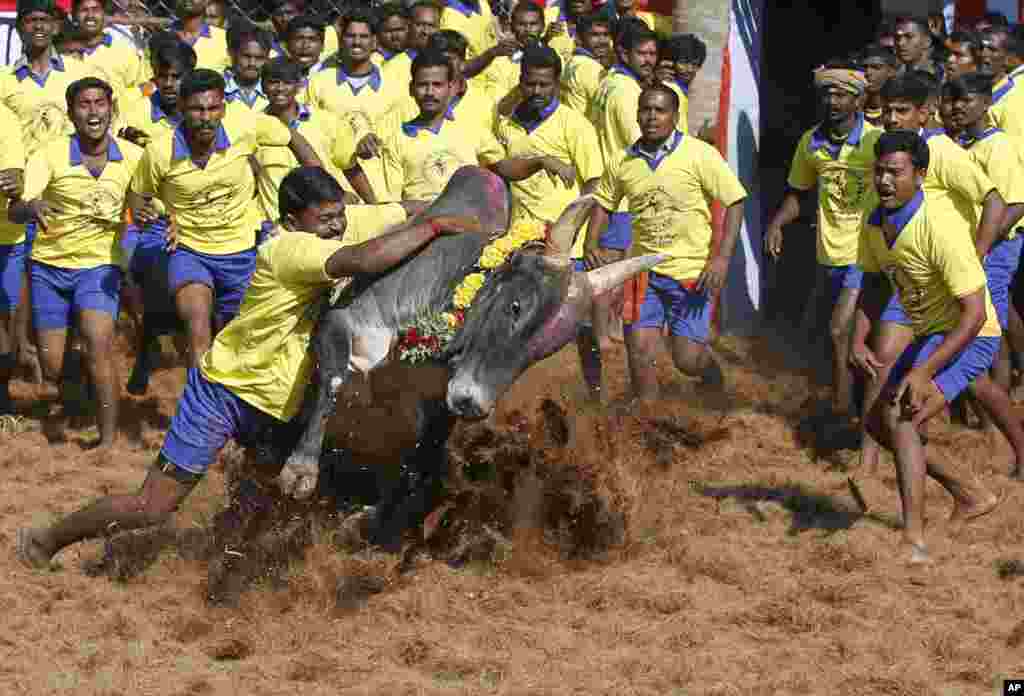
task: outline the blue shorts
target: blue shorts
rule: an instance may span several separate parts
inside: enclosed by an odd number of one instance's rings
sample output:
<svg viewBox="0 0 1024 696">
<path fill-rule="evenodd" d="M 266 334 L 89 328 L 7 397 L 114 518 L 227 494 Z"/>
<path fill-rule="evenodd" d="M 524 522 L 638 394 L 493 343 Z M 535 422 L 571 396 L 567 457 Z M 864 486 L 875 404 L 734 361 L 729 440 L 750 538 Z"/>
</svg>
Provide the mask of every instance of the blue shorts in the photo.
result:
<svg viewBox="0 0 1024 696">
<path fill-rule="evenodd" d="M 172 294 L 186 284 L 197 283 L 209 287 L 214 295 L 214 314 L 222 323 L 226 323 L 237 314 L 255 269 L 256 253 L 255 248 L 233 254 L 223 255 L 204 254 L 180 245 L 171 255 L 168 268 L 170 289 Z"/>
<path fill-rule="evenodd" d="M 989 291 L 1000 325 L 1003 329 L 1007 329 L 1011 286 L 1019 264 L 1024 237 L 1017 236 L 1012 240 L 1001 240 L 992 247 L 982 263 L 986 274 Z"/>
<path fill-rule="evenodd" d="M 942 393 L 947 403 L 952 402 L 973 382 L 976 377 L 990 369 L 994 363 L 1001 344 L 1001 337 L 976 337 L 944 367 L 934 376 L 933 381 Z M 915 339 L 895 362 L 888 379 L 887 388 L 895 389 L 912 368 L 923 363 L 939 346 L 945 338 L 945 334 L 937 333 Z"/>
<path fill-rule="evenodd" d="M 126 254 L 131 254 L 130 271 L 135 281 L 141 284 L 152 269 L 168 257 L 166 233 L 166 223 L 162 220 L 141 230 L 134 228 L 129 229 L 123 237 L 121 243 L 121 249 Z"/>
<path fill-rule="evenodd" d="M 893 289 L 889 302 L 883 310 L 879 320 L 883 322 L 890 322 L 909 327 L 913 325 L 906 313 L 901 303 L 897 290 Z"/>
<path fill-rule="evenodd" d="M 120 268 L 112 264 L 83 269 L 67 269 L 57 267 L 34 260 L 30 265 L 32 318 L 37 331 L 62 329 L 71 326 L 75 314 L 85 310 L 105 312 L 116 319 L 118 315 L 122 277 Z"/>
<path fill-rule="evenodd" d="M 672 336 L 680 336 L 700 344 L 706 344 L 709 340 L 712 311 L 712 305 L 707 295 L 685 287 L 682 282 L 655 272 L 650 272 L 646 291 L 640 307 L 638 321 L 624 326 L 626 332 L 638 329 L 649 328 L 660 329 L 667 324 Z"/>
<path fill-rule="evenodd" d="M 280 421 L 245 402 L 224 386 L 207 380 L 198 368 L 189 368 L 187 382 L 159 455 L 180 469 L 191 474 L 200 475 L 205 473 L 230 438 L 245 444 L 252 442 L 259 434 Z"/>
<path fill-rule="evenodd" d="M 828 307 L 833 307 L 837 304 L 841 291 L 845 289 L 861 289 L 863 282 L 863 271 L 855 263 L 843 266 L 823 266 L 825 272 L 827 297 L 829 301 Z"/>
<path fill-rule="evenodd" d="M 615 212 L 610 214 L 606 228 L 599 238 L 598 246 L 604 249 L 625 250 L 629 249 L 632 243 L 632 215 L 627 212 Z"/>
<path fill-rule="evenodd" d="M 0 245 L 0 312 L 11 313 L 19 304 L 29 250 L 26 241 L 12 245 Z"/>
<path fill-rule="evenodd" d="M 30 252 L 37 233 L 37 226 L 35 222 L 30 222 L 25 225 L 26 238 L 25 242 Z"/>
</svg>

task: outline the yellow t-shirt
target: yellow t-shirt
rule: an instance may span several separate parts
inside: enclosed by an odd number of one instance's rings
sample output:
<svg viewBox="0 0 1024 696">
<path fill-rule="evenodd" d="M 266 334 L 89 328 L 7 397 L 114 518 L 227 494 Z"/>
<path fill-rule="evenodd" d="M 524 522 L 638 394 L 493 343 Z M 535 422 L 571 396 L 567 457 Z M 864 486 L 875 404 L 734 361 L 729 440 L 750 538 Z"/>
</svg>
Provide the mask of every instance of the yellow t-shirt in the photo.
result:
<svg viewBox="0 0 1024 696">
<path fill-rule="evenodd" d="M 818 217 L 817 260 L 820 265 L 838 267 L 856 263 L 861 222 L 864 213 L 877 205 L 877 195 L 874 189 L 873 172 L 876 158 L 874 151 L 875 143 L 884 131 L 860 119 L 845 141 L 835 150 L 820 126 L 807 131 L 798 143 L 788 177 L 788 185 L 794 189 L 804 191 L 818 186 Z"/>
<path fill-rule="evenodd" d="M 591 113 L 591 105 L 595 98 L 602 80 L 607 70 L 584 49 L 577 49 L 569 59 L 565 62 L 561 78 L 561 99 L 562 103 L 588 117 Z"/>
<path fill-rule="evenodd" d="M 471 128 L 487 127 L 495 122 L 496 114 L 496 105 L 480 86 L 470 83 L 462 95 L 453 98 L 449 105 L 449 112 L 454 121 L 460 125 L 464 123 Z M 403 123 L 415 119 L 419 114 L 419 108 L 412 96 L 406 96 L 390 113 L 385 115 L 378 126 L 379 132 L 388 133 L 398 129 Z"/>
<path fill-rule="evenodd" d="M 172 133 L 181 121 L 180 117 L 176 116 L 172 119 L 163 110 L 160 105 L 159 94 L 155 93 L 135 102 L 131 108 L 123 113 L 114 128 L 115 132 L 127 127 L 141 131 L 147 135 L 150 140 L 161 135 Z"/>
<path fill-rule="evenodd" d="M 314 364 L 308 348 L 318 317 L 317 305 L 335 283 L 326 273 L 326 261 L 344 245 L 339 240 L 324 240 L 308 233 L 281 231 L 258 247 L 255 271 L 238 314 L 216 337 L 211 347 L 201 358 L 200 369 L 208 380 L 223 385 L 245 402 L 265 413 L 283 421 L 289 421 L 299 411 Z"/>
<path fill-rule="evenodd" d="M 401 204 L 395 203 L 372 205 L 347 205 L 344 209 L 347 223 L 342 239 L 342 246 L 353 246 L 373 239 L 392 229 L 396 226 L 405 222 L 407 218 L 405 211 Z"/>
<path fill-rule="evenodd" d="M 86 65 L 103 72 L 114 91 L 115 97 L 121 100 L 136 90 L 139 84 L 146 81 L 151 71 L 150 67 L 144 67 L 140 53 L 128 41 L 114 41 L 110 34 L 104 34 L 103 41 L 95 48 L 85 50 L 82 60 Z"/>
<path fill-rule="evenodd" d="M 25 153 L 23 144 L 20 124 L 14 113 L 7 107 L 0 105 L 0 171 L 11 169 L 23 170 L 25 166 Z M 0 194 L 0 245 L 12 245 L 21 243 L 25 238 L 25 226 L 11 223 L 8 218 L 9 198 Z"/>
<path fill-rule="evenodd" d="M 601 178 L 603 168 L 596 133 L 591 123 L 580 113 L 561 104 L 556 99 L 552 109 L 538 125 L 530 124 L 530 130 L 513 116 L 498 116 L 495 133 L 497 140 L 505 149 L 507 157 L 531 158 L 549 156 L 574 166 L 578 179 L 573 187 L 567 189 L 560 181 L 556 184 L 548 173 L 541 171 L 524 180 L 511 183 L 513 226 L 526 211 L 529 217 L 548 223 L 555 222 L 568 205 L 579 196 L 581 186 L 588 181 Z M 583 235 L 577 235 L 577 242 L 574 246 L 573 258 L 582 257 Z"/>
<path fill-rule="evenodd" d="M 564 22 L 566 31 L 552 38 L 547 44 L 557 52 L 563 63 L 563 68 L 576 49 L 576 34 L 574 30 L 570 33 L 566 15 L 560 3 L 556 2 L 547 5 L 544 9 L 545 23 L 548 27 L 557 22 Z"/>
<path fill-rule="evenodd" d="M 0 101 L 14 112 L 19 119 L 26 155 L 31 155 L 52 138 L 69 136 L 75 132 L 67 114 L 66 91 L 71 83 L 82 78 L 95 75 L 95 71 L 80 60 L 65 59 L 54 52 L 51 58 L 51 69 L 43 79 L 31 73 L 23 56 L 14 64 L 0 72 Z"/>
<path fill-rule="evenodd" d="M 396 90 L 406 96 L 408 96 L 408 92 L 411 81 L 411 71 L 412 61 L 417 52 L 411 49 L 393 56 L 383 64 L 380 68 L 386 82 L 394 84 Z"/>
<path fill-rule="evenodd" d="M 485 0 L 478 0 L 478 7 L 473 9 L 459 0 L 445 0 L 440 25 L 441 30 L 449 29 L 459 32 L 466 40 L 468 44 L 466 59 L 471 60 L 479 56 L 487 50 L 497 44 L 497 37 L 495 29 L 495 20 L 489 2 Z"/>
<path fill-rule="evenodd" d="M 969 229 L 972 240 L 976 234 L 985 197 L 997 187 L 968 153 L 945 134 L 934 131 L 923 131 L 930 152 L 929 165 L 923 185 L 924 194 L 932 205 L 933 213 L 940 206 L 952 206 L 958 215 L 943 215 L 944 224 Z"/>
<path fill-rule="evenodd" d="M 881 208 L 865 214 L 859 244 L 858 262 L 865 273 L 884 273 L 897 292 L 917 335 L 922 336 L 950 331 L 958 325 L 960 313 L 959 299 L 985 288 L 986 320 L 978 336 L 1001 336 L 1001 331 L 987 287 L 987 278 L 968 235 L 947 233 L 947 218 L 951 211 L 948 207 L 937 208 L 921 192 L 900 210 L 883 213 Z M 885 218 L 897 227 L 898 235 L 890 249 L 882 228 Z"/>
<path fill-rule="evenodd" d="M 60 211 L 49 217 L 46 228 L 39 226 L 32 250 L 32 260 L 63 268 L 79 269 L 118 264 L 120 260 L 118 237 L 122 227 L 126 193 L 143 151 L 128 141 L 112 137 L 108 150 L 108 161 L 100 175 L 95 178 L 84 165 L 77 135 L 66 139 L 55 139 L 29 157 L 25 171 L 24 200 L 43 199 Z"/>
<path fill-rule="evenodd" d="M 674 80 L 663 83 L 667 86 L 676 94 L 679 100 L 679 106 L 677 122 L 677 128 L 685 134 L 689 134 L 688 113 L 688 88 L 677 80 Z"/>
<path fill-rule="evenodd" d="M 178 239 L 181 244 L 201 253 L 220 255 L 237 253 L 253 247 L 256 232 L 262 221 L 260 206 L 254 201 L 255 179 L 248 158 L 263 147 L 286 147 L 291 141 L 291 130 L 276 118 L 264 114 L 238 109 L 226 114 L 217 133 L 214 150 L 205 166 L 201 167 L 194 162 L 181 125 L 171 133 L 154 139 L 147 146 L 132 183 L 132 190 L 141 195 L 152 195 L 162 199 L 178 227 Z"/>
<path fill-rule="evenodd" d="M 197 59 L 196 68 L 208 69 L 221 73 L 231 65 L 231 59 L 228 50 L 225 30 L 215 26 L 203 23 L 200 34 L 193 42 L 188 42 L 196 53 Z M 148 80 L 154 77 L 147 49 L 144 61 L 144 70 Z M 176 22 L 170 26 L 170 31 L 180 31 L 181 27 L 180 23 Z"/>
<path fill-rule="evenodd" d="M 389 201 L 410 200 L 431 201 L 440 194 L 453 174 L 462 166 L 495 163 L 503 158 L 504 152 L 490 131 L 482 126 L 472 127 L 469 121 L 461 122 L 456 126 L 450 114 L 435 132 L 427 127 L 420 127 L 409 122 L 387 135 L 383 142 L 382 160 Z"/>
<path fill-rule="evenodd" d="M 705 142 L 677 131 L 660 149 L 657 159 L 653 160 L 639 150 L 639 143 L 629 148 L 622 159 L 608 166 L 595 192 L 596 199 L 607 210 L 614 211 L 624 199 L 629 201 L 628 211 L 633 215 L 633 242 L 630 252 L 635 256 L 651 253 L 668 253 L 672 258 L 654 268 L 656 272 L 683 281 L 697 279 L 710 256 L 712 235 L 710 200 L 717 200 L 728 207 L 744 199 L 748 193 L 717 150 Z"/>
<path fill-rule="evenodd" d="M 1020 176 L 1024 168 L 1024 141 L 993 128 L 983 133 L 979 139 L 968 145 L 967 150 L 972 159 L 983 171 L 993 183 L 1007 205 L 1024 204 L 1024 177 Z M 1016 229 L 1011 229 L 1005 237 L 1012 240 L 1016 235 Z M 982 205 L 976 208 L 975 214 L 980 222 L 982 212 Z"/>
<path fill-rule="evenodd" d="M 597 129 L 602 155 L 606 167 L 622 157 L 622 153 L 640 138 L 641 134 L 637 118 L 639 97 L 643 89 L 635 74 L 627 67 L 619 64 L 610 68 L 598 88 L 597 94 L 591 104 L 590 119 Z"/>
<path fill-rule="evenodd" d="M 518 52 L 512 56 L 499 56 L 494 59 L 485 71 L 472 80 L 473 84 L 483 87 L 484 91 L 489 94 L 492 100 L 497 102 L 504 98 L 519 85 L 520 80 L 522 52 Z"/>
<path fill-rule="evenodd" d="M 342 172 L 351 167 L 355 156 L 355 143 L 351 132 L 346 122 L 337 120 L 326 114 L 300 105 L 299 116 L 289 126 L 306 138 L 327 170 L 347 190 L 352 190 Z M 290 148 L 271 147 L 258 149 L 254 157 L 260 166 L 256 181 L 257 193 L 263 219 L 273 220 L 278 218 L 278 195 L 281 182 L 290 171 L 300 165 Z"/>
<path fill-rule="evenodd" d="M 994 125 L 1008 134 L 1017 137 L 1024 137 L 1024 88 L 1009 77 L 1004 77 L 1000 82 L 993 86 L 993 101 L 989 111 L 989 117 Z"/>
</svg>

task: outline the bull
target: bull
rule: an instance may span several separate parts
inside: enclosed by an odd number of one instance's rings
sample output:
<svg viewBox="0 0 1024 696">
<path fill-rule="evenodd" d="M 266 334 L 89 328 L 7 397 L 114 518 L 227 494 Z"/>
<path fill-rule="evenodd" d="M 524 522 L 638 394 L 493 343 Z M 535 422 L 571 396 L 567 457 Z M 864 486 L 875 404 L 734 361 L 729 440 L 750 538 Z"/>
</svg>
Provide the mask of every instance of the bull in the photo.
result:
<svg viewBox="0 0 1024 696">
<path fill-rule="evenodd" d="M 415 446 L 400 453 L 399 476 L 383 491 L 366 528 L 369 543 L 393 549 L 404 531 L 419 524 L 431 510 L 441 490 L 446 466 L 445 445 L 457 419 L 486 419 L 501 396 L 530 365 L 550 356 L 575 338 L 579 321 L 589 315 L 594 296 L 610 291 L 633 275 L 666 260 L 666 255 L 649 255 L 626 260 L 585 273 L 573 271 L 568 257 L 573 237 L 592 211 L 593 199 L 587 195 L 570 205 L 551 229 L 545 250 L 522 249 L 491 273 L 466 313 L 464 322 L 437 360 L 446 377 L 441 389 L 426 389 L 414 395 Z M 349 285 L 321 316 L 313 342 L 318 374 L 316 393 L 301 417 L 301 432 L 277 479 L 284 493 L 300 499 L 310 496 L 317 487 L 325 435 L 335 440 L 352 428 L 344 412 L 336 409 L 339 392 L 354 381 L 385 366 L 402 329 L 424 314 L 444 311 L 456 286 L 475 267 L 487 242 L 486 235 L 466 234 L 436 238 L 422 251 L 388 273 Z M 441 195 L 421 214 L 427 217 L 458 214 L 475 216 L 486 231 L 496 235 L 506 230 L 510 211 L 507 189 L 501 179 L 482 168 L 466 166 L 456 172 Z"/>
</svg>

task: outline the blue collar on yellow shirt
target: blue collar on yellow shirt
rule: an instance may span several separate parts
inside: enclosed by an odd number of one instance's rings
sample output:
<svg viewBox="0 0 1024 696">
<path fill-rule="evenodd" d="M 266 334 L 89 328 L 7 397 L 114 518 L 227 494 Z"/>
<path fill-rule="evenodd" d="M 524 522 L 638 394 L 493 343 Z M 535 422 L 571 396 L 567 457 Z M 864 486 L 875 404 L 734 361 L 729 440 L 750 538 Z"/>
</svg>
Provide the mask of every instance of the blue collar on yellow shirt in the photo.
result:
<svg viewBox="0 0 1024 696">
<path fill-rule="evenodd" d="M 308 121 L 311 116 L 311 111 L 304 103 L 297 103 L 297 107 L 298 111 L 296 119 L 291 119 L 288 124 L 289 128 L 293 130 L 298 128 L 301 123 Z M 272 115 L 268 107 L 263 112 L 269 115 Z"/>
<path fill-rule="evenodd" d="M 997 133 L 1003 132 L 998 128 L 994 127 L 990 127 L 973 139 L 969 134 L 964 133 L 957 137 L 957 143 L 966 148 L 969 148 L 978 142 L 986 139 Z"/>
<path fill-rule="evenodd" d="M 78 135 L 74 135 L 70 137 L 69 156 L 69 164 L 72 166 L 79 166 L 83 164 L 83 158 L 80 141 Z M 107 150 L 107 157 L 108 161 L 122 161 L 123 157 L 122 153 L 114 139 L 110 138 Z"/>
<path fill-rule="evenodd" d="M 812 134 L 809 145 L 809 149 L 813 153 L 820 149 L 824 148 L 833 159 L 837 158 L 841 149 L 842 144 L 833 143 L 828 137 L 823 124 L 817 127 Z M 853 128 L 847 137 L 845 143 L 856 148 L 860 143 L 863 135 L 865 119 L 862 113 L 858 113 L 855 123 Z"/>
<path fill-rule="evenodd" d="M 85 47 L 83 50 L 84 53 L 88 55 L 92 55 L 99 47 L 101 45 L 108 47 L 112 46 L 113 40 L 111 35 L 105 33 L 101 41 L 97 46 L 91 47 Z"/>
<path fill-rule="evenodd" d="M 528 134 L 531 133 L 546 121 L 559 107 L 560 103 L 558 97 L 552 99 L 550 103 L 540 111 L 536 120 L 526 121 L 521 117 L 520 108 L 528 102 L 524 102 L 511 113 L 511 119 L 525 130 Z"/>
<path fill-rule="evenodd" d="M 209 38 L 211 35 L 210 26 L 205 22 L 203 22 L 200 27 L 199 36 L 190 41 L 186 42 L 193 46 L 199 38 Z M 170 25 L 170 30 L 176 32 L 181 31 L 183 27 L 181 20 L 176 20 Z"/>
<path fill-rule="evenodd" d="M 40 87 L 44 87 L 50 71 L 40 77 L 33 72 L 29 65 L 27 57 L 23 54 L 12 66 L 12 70 L 20 83 L 27 77 L 31 76 Z M 49 62 L 51 69 L 63 72 L 65 69 L 63 59 L 52 47 Z"/>
<path fill-rule="evenodd" d="M 397 52 L 390 51 L 382 47 L 378 47 L 377 51 L 383 58 L 385 62 L 390 60 L 397 55 Z"/>
<path fill-rule="evenodd" d="M 689 86 L 678 77 L 673 79 L 674 84 L 681 90 L 684 95 L 688 96 L 689 92 Z"/>
<path fill-rule="evenodd" d="M 449 105 L 445 114 L 445 118 L 441 121 L 436 129 L 429 126 L 424 126 L 418 125 L 413 121 L 403 123 L 401 127 L 404 134 L 412 138 L 416 138 L 421 130 L 427 130 L 435 135 L 439 134 L 441 129 L 446 121 L 454 121 L 454 116 L 453 111 L 458 102 L 452 101 Z"/>
<path fill-rule="evenodd" d="M 161 105 L 159 90 L 149 96 L 151 107 L 150 112 L 150 116 L 153 123 L 158 122 L 163 119 L 172 124 L 176 124 L 181 120 L 180 116 L 172 118 L 164 111 Z"/>
<path fill-rule="evenodd" d="M 941 135 L 945 135 L 945 130 L 942 128 L 922 128 L 919 134 L 926 142 L 932 138 Z"/>
<path fill-rule="evenodd" d="M 919 210 L 924 201 L 924 190 L 918 189 L 913 198 L 898 208 L 892 210 L 888 210 L 880 206 L 875 209 L 869 217 L 868 223 L 877 227 L 882 227 L 884 223 L 891 223 L 895 228 L 898 236 Z M 894 244 L 895 238 L 891 243 L 887 242 L 890 249 Z"/>
<path fill-rule="evenodd" d="M 662 161 L 676 150 L 682 141 L 684 134 L 676 129 L 671 136 L 661 145 L 655 153 L 650 153 L 640 148 L 641 140 L 639 140 L 629 147 L 628 151 L 632 155 L 642 158 L 648 165 L 651 170 L 655 171 Z"/>
<path fill-rule="evenodd" d="M 460 0 L 447 0 L 446 5 L 448 8 L 453 9 L 468 17 L 474 14 L 478 15 L 482 13 L 478 3 L 475 8 L 470 5 L 465 3 Z"/>
<path fill-rule="evenodd" d="M 630 77 L 637 82 L 642 83 L 639 77 L 629 66 L 619 63 L 615 63 L 610 70 L 611 73 L 618 73 Z"/>
<path fill-rule="evenodd" d="M 1001 100 L 1015 85 L 1014 79 L 1008 75 L 1004 84 L 993 91 L 992 102 L 994 104 Z"/>
<path fill-rule="evenodd" d="M 591 52 L 586 49 L 581 47 L 577 47 L 573 52 L 573 56 L 585 56 L 590 58 L 596 60 L 595 56 Z"/>
<path fill-rule="evenodd" d="M 173 140 L 172 159 L 178 160 L 188 158 L 192 158 L 192 152 L 186 137 L 184 123 L 180 123 L 175 129 L 173 135 Z M 214 146 L 214 151 L 218 152 L 222 152 L 228 149 L 231 145 L 230 140 L 222 124 L 219 124 L 215 137 Z"/>
<path fill-rule="evenodd" d="M 381 73 L 378 67 L 374 65 L 371 70 L 368 82 L 361 86 L 357 87 L 350 82 L 351 76 L 347 74 L 342 66 L 338 65 L 336 69 L 336 81 L 339 86 L 344 82 L 348 82 L 354 94 L 358 94 L 367 84 L 376 92 L 380 90 L 382 83 Z"/>
</svg>

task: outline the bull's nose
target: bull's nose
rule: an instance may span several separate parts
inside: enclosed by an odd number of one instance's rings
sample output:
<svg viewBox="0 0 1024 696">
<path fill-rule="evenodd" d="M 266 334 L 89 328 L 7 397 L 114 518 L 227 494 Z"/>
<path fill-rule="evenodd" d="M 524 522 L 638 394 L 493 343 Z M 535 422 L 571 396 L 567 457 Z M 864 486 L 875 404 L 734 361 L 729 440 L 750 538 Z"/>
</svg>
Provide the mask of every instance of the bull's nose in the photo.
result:
<svg viewBox="0 0 1024 696">
<path fill-rule="evenodd" d="M 449 409 L 458 416 L 469 419 L 481 419 L 486 415 L 475 399 L 468 395 L 464 395 L 449 396 L 448 403 Z"/>
</svg>

